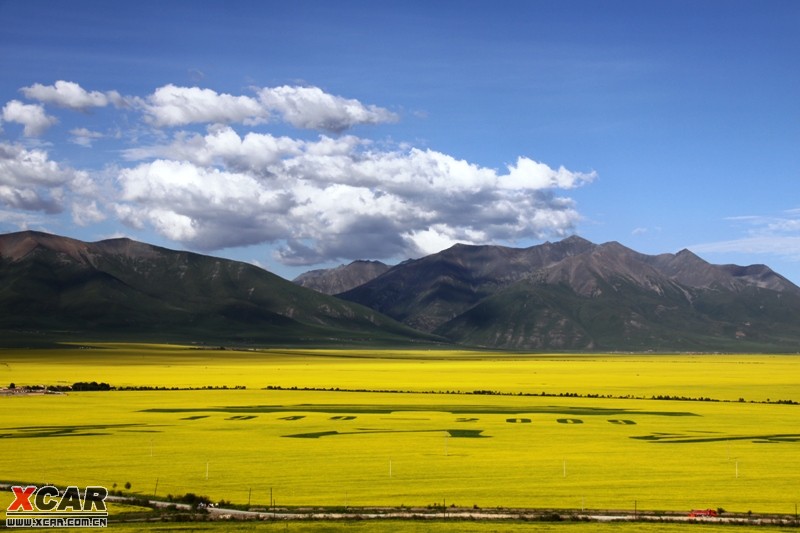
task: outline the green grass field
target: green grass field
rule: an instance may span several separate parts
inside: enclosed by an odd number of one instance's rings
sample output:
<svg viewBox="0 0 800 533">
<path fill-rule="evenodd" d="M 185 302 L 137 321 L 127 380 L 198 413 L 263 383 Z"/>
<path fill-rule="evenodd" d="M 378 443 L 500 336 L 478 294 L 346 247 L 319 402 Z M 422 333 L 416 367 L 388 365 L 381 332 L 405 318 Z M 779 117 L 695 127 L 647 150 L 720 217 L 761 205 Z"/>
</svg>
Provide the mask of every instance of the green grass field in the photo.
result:
<svg viewBox="0 0 800 533">
<path fill-rule="evenodd" d="M 261 352 L 211 351 L 165 346 L 105 345 L 95 349 L 0 351 L 0 384 L 70 384 L 77 381 L 103 381 L 115 386 L 201 387 L 246 386 L 245 390 L 117 391 L 0 397 L 0 471 L 4 480 L 73 485 L 98 484 L 120 489 L 130 482 L 131 492 L 150 497 L 191 492 L 256 507 L 268 506 L 271 498 L 278 506 L 455 506 L 688 511 L 693 508 L 723 508 L 730 512 L 793 513 L 800 498 L 800 406 L 760 402 L 800 399 L 800 356 L 579 355 L 514 355 L 448 352 L 273 351 Z M 412 391 L 403 393 L 288 390 L 293 387 Z M 665 401 L 646 398 L 665 395 L 726 401 Z M 477 390 L 497 391 L 513 395 L 449 394 Z"/>
</svg>

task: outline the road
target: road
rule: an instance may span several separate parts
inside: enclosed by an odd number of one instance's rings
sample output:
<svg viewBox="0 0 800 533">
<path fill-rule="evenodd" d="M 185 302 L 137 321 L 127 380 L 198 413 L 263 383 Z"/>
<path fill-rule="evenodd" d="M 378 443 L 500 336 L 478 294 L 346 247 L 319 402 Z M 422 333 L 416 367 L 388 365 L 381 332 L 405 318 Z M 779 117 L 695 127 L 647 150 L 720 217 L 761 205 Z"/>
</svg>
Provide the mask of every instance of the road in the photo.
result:
<svg viewBox="0 0 800 533">
<path fill-rule="evenodd" d="M 585 512 L 565 510 L 554 511 L 533 509 L 489 510 L 450 508 L 446 510 L 421 508 L 416 509 L 380 508 L 358 508 L 343 512 L 320 509 L 276 509 L 272 511 L 256 510 L 246 510 L 214 507 L 205 509 L 212 519 L 267 520 L 283 521 L 304 520 L 330 520 L 337 521 L 360 520 L 435 520 L 500 521 L 507 520 L 534 521 L 549 520 L 610 522 L 618 521 L 688 522 L 763 525 L 791 525 L 797 523 L 795 516 L 736 515 L 712 517 L 695 517 L 674 513 L 669 514 L 646 512 Z M 170 502 L 150 502 L 160 507 L 167 506 Z"/>
<path fill-rule="evenodd" d="M 284 521 L 307 520 L 403 520 L 442 520 L 497 521 L 508 520 L 531 521 L 593 521 L 598 522 L 623 521 L 688 522 L 763 525 L 799 525 L 795 515 L 755 515 L 731 514 L 715 517 L 691 517 L 687 514 L 621 511 L 594 511 L 527 509 L 406 508 L 354 508 L 343 511 L 334 511 L 321 508 L 283 508 L 246 510 L 209 506 L 202 509 L 208 514 L 210 519 L 225 520 L 267 520 Z M 147 505 L 155 509 L 173 508 L 184 512 L 196 512 L 197 508 L 188 504 L 160 500 L 146 499 Z M 138 505 L 143 503 L 142 499 L 109 495 L 105 501 Z M 0 490 L 11 490 L 11 484 L 0 483 Z"/>
</svg>

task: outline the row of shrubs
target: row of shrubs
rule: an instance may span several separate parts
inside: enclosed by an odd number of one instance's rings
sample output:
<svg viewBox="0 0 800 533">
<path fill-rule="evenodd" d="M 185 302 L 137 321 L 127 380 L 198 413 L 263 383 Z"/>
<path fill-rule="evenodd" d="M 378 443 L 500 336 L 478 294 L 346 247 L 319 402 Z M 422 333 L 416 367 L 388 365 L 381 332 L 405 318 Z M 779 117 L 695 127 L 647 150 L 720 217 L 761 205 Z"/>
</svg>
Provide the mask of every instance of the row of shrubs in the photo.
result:
<svg viewBox="0 0 800 533">
<path fill-rule="evenodd" d="M 82 391 L 152 391 L 175 390 L 245 390 L 247 386 L 239 385 L 231 387 L 224 385 L 220 386 L 188 387 L 168 387 L 136 386 L 114 387 L 107 383 L 93 381 L 91 382 L 77 382 L 70 385 L 36 385 L 20 387 L 22 389 L 32 391 L 52 391 L 59 392 Z M 470 392 L 454 391 L 427 391 L 428 394 L 463 394 L 509 396 L 568 397 L 638 399 L 645 399 L 645 397 L 635 397 L 630 395 L 620 396 L 593 394 L 581 394 L 572 392 L 550 393 L 517 393 L 488 390 L 475 390 Z M 263 389 L 272 390 L 350 392 L 408 393 L 412 391 L 394 390 L 345 389 L 339 388 L 289 387 L 270 385 Z M 715 402 L 729 402 L 729 400 L 721 400 L 708 397 L 691 397 L 672 395 L 653 395 L 649 399 L 658 400 Z M 763 402 L 749 402 L 753 403 L 766 403 L 796 405 L 800 403 L 793 400 L 773 400 L 767 399 Z M 15 383 L 10 383 L 9 389 L 17 389 Z M 737 402 L 744 403 L 745 398 L 739 398 Z"/>
<path fill-rule="evenodd" d="M 104 382 L 77 382 L 70 385 L 27 385 L 18 387 L 14 382 L 10 383 L 8 388 L 12 390 L 37 391 L 67 392 L 78 391 L 109 391 L 113 390 L 120 391 L 150 391 L 173 390 L 245 390 L 246 386 L 242 385 L 230 386 L 224 385 L 220 386 L 188 387 L 164 387 L 142 386 L 134 386 L 116 387 Z"/>
</svg>

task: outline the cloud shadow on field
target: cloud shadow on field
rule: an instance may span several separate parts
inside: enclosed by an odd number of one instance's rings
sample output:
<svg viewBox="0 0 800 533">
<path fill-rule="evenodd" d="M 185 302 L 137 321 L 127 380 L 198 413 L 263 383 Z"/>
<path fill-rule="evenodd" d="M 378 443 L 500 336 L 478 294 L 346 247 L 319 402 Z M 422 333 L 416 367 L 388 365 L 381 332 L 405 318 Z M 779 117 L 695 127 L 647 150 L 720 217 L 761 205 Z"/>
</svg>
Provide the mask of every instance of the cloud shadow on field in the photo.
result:
<svg viewBox="0 0 800 533">
<path fill-rule="evenodd" d="M 678 444 L 697 443 L 723 442 L 730 441 L 751 441 L 754 443 L 793 443 L 800 442 L 800 433 L 790 434 L 741 435 L 726 435 L 704 436 L 681 434 L 654 433 L 654 434 L 642 436 L 632 436 L 631 439 L 646 441 L 656 443 Z"/>
<path fill-rule="evenodd" d="M 492 438 L 481 434 L 483 430 L 438 429 L 424 430 L 387 430 L 381 429 L 377 430 L 363 429 L 357 431 L 348 432 L 330 431 L 325 431 L 286 435 L 283 437 L 292 438 L 317 438 L 331 436 L 354 435 L 377 434 L 414 433 L 434 433 L 447 432 L 451 438 Z"/>
<path fill-rule="evenodd" d="M 149 428 L 160 427 L 147 424 L 94 424 L 92 425 L 39 426 L 29 426 L 5 428 L 0 428 L 0 439 L 29 438 L 68 437 L 102 436 L 111 435 L 118 431 L 123 432 L 145 432 L 156 433 L 162 431 Z"/>
<path fill-rule="evenodd" d="M 482 414 L 487 415 L 558 414 L 572 416 L 598 416 L 639 415 L 677 417 L 692 416 L 700 416 L 695 413 L 683 411 L 647 411 L 643 410 L 563 406 L 513 407 L 483 406 L 479 405 L 465 406 L 421 405 L 387 405 L 383 406 L 365 405 L 315 404 L 289 405 L 218 406 L 214 407 L 170 408 L 153 408 L 139 411 L 153 413 L 208 413 L 215 412 L 235 414 L 302 412 L 334 414 L 387 414 L 409 412 L 440 412 L 458 415 L 473 415 Z"/>
</svg>

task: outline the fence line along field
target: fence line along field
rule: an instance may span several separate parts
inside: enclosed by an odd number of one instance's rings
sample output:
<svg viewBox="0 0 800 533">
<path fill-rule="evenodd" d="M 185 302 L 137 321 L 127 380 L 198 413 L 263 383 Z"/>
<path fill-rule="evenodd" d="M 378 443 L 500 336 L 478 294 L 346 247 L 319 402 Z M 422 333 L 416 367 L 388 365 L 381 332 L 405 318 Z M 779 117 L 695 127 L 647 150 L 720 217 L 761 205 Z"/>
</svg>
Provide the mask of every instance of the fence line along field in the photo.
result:
<svg viewBox="0 0 800 533">
<path fill-rule="evenodd" d="M 61 386 L 97 380 L 118 388 L 175 387 L 185 390 L 120 390 L 58 394 L 10 394 L 0 397 L 0 467 L 4 480 L 65 485 L 99 484 L 151 497 L 194 493 L 251 506 L 427 506 L 680 510 L 721 507 L 725 511 L 793 514 L 800 499 L 800 383 L 800 357 L 785 355 L 514 355 L 477 352 L 305 351 L 237 351 L 142 345 L 97 345 L 49 350 L 7 350 L 0 353 L 0 384 Z"/>
</svg>

